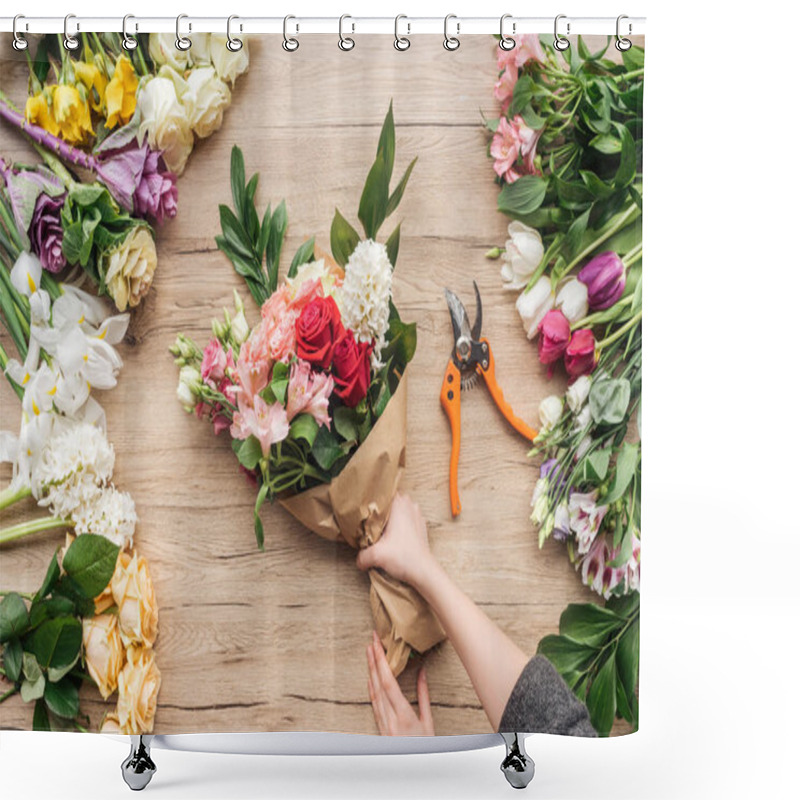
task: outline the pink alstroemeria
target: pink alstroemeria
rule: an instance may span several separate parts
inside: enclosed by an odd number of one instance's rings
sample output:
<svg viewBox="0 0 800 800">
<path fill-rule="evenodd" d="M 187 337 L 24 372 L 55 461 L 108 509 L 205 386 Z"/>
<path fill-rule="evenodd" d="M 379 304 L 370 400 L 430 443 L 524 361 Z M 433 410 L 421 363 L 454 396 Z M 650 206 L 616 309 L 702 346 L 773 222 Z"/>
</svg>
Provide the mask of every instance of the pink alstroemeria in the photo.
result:
<svg viewBox="0 0 800 800">
<path fill-rule="evenodd" d="M 253 406 L 240 403 L 239 410 L 234 413 L 231 434 L 234 438 L 244 440 L 253 435 L 258 439 L 264 456 L 268 455 L 272 444 L 276 443 L 285 439 L 289 432 L 289 425 L 286 411 L 280 403 L 267 404 L 260 395 L 255 395 Z"/>
<path fill-rule="evenodd" d="M 501 117 L 490 147 L 490 154 L 495 159 L 494 170 L 498 176 L 510 182 L 508 173 L 512 170 L 519 156 L 520 141 L 516 127 L 506 117 Z"/>
<path fill-rule="evenodd" d="M 498 65 L 503 70 L 495 84 L 494 89 L 494 96 L 500 103 L 504 114 L 512 100 L 514 88 L 518 79 L 518 69 L 512 58 L 509 62 L 501 63 L 498 57 Z M 505 52 L 500 49 L 501 54 Z"/>
<path fill-rule="evenodd" d="M 255 327 L 246 341 L 242 344 L 236 366 L 236 373 L 239 385 L 239 405 L 253 405 L 255 396 L 269 383 L 273 362 L 270 355 L 269 343 L 264 334 L 264 321 Z"/>
<path fill-rule="evenodd" d="M 521 68 L 530 61 L 534 61 L 543 64 L 547 61 L 541 44 L 538 35 L 534 34 L 525 34 L 515 37 L 516 45 L 509 53 L 513 56 L 516 66 Z M 497 49 L 502 51 L 502 47 Z"/>
<path fill-rule="evenodd" d="M 291 369 L 287 393 L 286 411 L 289 422 L 300 413 L 307 413 L 312 415 L 319 426 L 325 425 L 330 430 L 329 399 L 334 387 L 334 379 L 332 375 L 318 372 L 312 372 L 309 363 L 301 359 L 294 364 Z"/>
<path fill-rule="evenodd" d="M 228 365 L 228 358 L 219 340 L 215 337 L 210 340 L 203 352 L 201 367 L 201 374 L 203 381 L 215 388 L 217 383 L 222 380 L 225 374 L 225 370 Z"/>
</svg>

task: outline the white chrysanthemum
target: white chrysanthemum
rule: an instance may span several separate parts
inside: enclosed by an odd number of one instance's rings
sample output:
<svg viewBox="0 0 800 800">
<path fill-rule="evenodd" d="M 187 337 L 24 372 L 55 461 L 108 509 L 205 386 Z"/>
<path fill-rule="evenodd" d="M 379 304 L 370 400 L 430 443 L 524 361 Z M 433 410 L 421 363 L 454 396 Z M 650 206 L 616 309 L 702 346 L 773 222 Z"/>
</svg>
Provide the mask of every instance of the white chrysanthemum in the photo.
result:
<svg viewBox="0 0 800 800">
<path fill-rule="evenodd" d="M 67 518 L 79 507 L 93 503 L 112 476 L 115 459 L 114 449 L 101 429 L 87 423 L 78 423 L 67 427 L 48 440 L 34 466 L 31 477 L 32 492 L 42 506 L 49 506 L 54 515 Z"/>
<path fill-rule="evenodd" d="M 351 255 L 345 269 L 345 278 L 336 298 L 345 327 L 352 330 L 356 339 L 361 342 L 374 342 L 373 367 L 380 364 L 379 356 L 385 344 L 385 337 L 389 324 L 389 305 L 392 294 L 392 265 L 384 245 L 369 239 L 358 244 Z"/>
<path fill-rule="evenodd" d="M 90 533 L 103 536 L 122 548 L 131 548 L 137 518 L 134 501 L 130 495 L 111 486 L 100 491 L 93 501 L 75 510 L 72 515 L 75 532 L 79 534 Z"/>
</svg>

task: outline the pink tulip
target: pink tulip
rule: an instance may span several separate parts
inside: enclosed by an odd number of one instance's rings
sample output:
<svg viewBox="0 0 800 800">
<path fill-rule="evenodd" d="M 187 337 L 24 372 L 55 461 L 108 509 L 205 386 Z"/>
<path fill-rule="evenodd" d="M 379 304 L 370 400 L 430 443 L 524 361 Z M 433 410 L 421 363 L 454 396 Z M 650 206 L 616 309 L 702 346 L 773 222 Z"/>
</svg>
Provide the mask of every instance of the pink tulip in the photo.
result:
<svg viewBox="0 0 800 800">
<path fill-rule="evenodd" d="M 552 364 L 560 359 L 564 354 L 570 341 L 570 323 L 560 309 L 552 309 L 546 313 L 538 327 L 539 336 L 538 345 L 539 361 L 544 364 Z"/>
<path fill-rule="evenodd" d="M 593 371 L 596 365 L 595 340 L 591 329 L 581 329 L 574 332 L 564 354 L 564 361 L 567 372 L 572 379 L 589 374 Z"/>
</svg>

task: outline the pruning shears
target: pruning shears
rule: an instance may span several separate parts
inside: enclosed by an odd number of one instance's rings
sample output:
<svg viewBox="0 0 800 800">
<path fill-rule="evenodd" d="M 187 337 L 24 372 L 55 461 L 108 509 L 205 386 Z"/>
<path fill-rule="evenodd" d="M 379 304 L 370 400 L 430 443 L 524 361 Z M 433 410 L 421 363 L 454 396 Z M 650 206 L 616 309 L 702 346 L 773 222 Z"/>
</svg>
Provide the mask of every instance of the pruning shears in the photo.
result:
<svg viewBox="0 0 800 800">
<path fill-rule="evenodd" d="M 504 397 L 495 377 L 495 361 L 488 340 L 481 337 L 482 315 L 482 305 L 477 283 L 473 281 L 477 307 L 475 323 L 471 327 L 465 308 L 457 296 L 447 288 L 445 292 L 453 329 L 454 345 L 445 373 L 440 396 L 440 401 L 449 419 L 452 436 L 449 485 L 452 517 L 458 516 L 462 510 L 458 492 L 458 466 L 461 437 L 461 393 L 473 387 L 480 376 L 484 379 L 495 404 L 512 427 L 531 443 L 538 433 L 516 415 Z"/>
</svg>

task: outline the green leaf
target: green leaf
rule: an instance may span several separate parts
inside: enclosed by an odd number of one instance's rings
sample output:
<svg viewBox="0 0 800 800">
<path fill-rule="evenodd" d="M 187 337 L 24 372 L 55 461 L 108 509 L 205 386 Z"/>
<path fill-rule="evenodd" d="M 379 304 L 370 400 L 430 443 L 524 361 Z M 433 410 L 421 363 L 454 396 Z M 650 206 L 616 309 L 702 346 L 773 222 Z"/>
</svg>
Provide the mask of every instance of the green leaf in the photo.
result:
<svg viewBox="0 0 800 800">
<path fill-rule="evenodd" d="M 295 278 L 299 267 L 314 260 L 315 239 L 312 237 L 304 242 L 297 250 L 290 266 L 287 276 L 289 278 Z"/>
<path fill-rule="evenodd" d="M 627 698 L 633 697 L 638 682 L 639 664 L 639 619 L 635 618 L 618 642 L 617 656 L 617 670 Z"/>
<path fill-rule="evenodd" d="M 35 597 L 35 600 L 40 600 L 45 597 L 51 592 L 54 585 L 60 574 L 60 566 L 58 560 L 60 549 L 57 549 L 54 554 L 49 564 L 45 577 L 41 586 Z"/>
<path fill-rule="evenodd" d="M 632 71 L 642 69 L 644 66 L 644 49 L 638 46 L 634 45 L 627 50 L 622 52 L 622 58 L 626 71 Z"/>
<path fill-rule="evenodd" d="M 23 652 L 21 641 L 17 638 L 12 638 L 3 645 L 3 664 L 8 680 L 15 684 L 19 680 L 22 668 Z"/>
<path fill-rule="evenodd" d="M 359 423 L 359 414 L 355 409 L 344 406 L 340 406 L 334 410 L 333 417 L 334 426 L 337 432 L 345 442 L 354 442 L 358 441 L 358 432 L 357 427 Z"/>
<path fill-rule="evenodd" d="M 49 718 L 45 702 L 41 697 L 36 702 L 34 709 L 32 728 L 35 731 L 50 731 L 51 729 Z"/>
<path fill-rule="evenodd" d="M 259 270 L 261 270 L 261 266 L 264 262 L 265 255 L 270 236 L 271 206 L 268 206 L 262 219 L 259 234 L 257 238 L 256 253 L 258 258 Z"/>
<path fill-rule="evenodd" d="M 228 206 L 224 205 L 219 205 L 219 212 L 221 228 L 226 241 L 235 252 L 250 263 L 252 272 L 256 272 L 257 268 L 251 263 L 253 260 L 253 251 L 251 243 L 241 223 Z"/>
<path fill-rule="evenodd" d="M 620 163 L 614 178 L 614 185 L 618 188 L 623 188 L 628 186 L 634 179 L 636 175 L 636 147 L 632 136 L 626 127 L 618 124 L 617 129 L 620 135 L 621 145 Z"/>
<path fill-rule="evenodd" d="M 525 175 L 513 183 L 505 185 L 498 196 L 498 210 L 504 213 L 517 218 L 524 217 L 534 212 L 542 205 L 547 189 L 547 181 L 541 177 L 537 176 Z"/>
<path fill-rule="evenodd" d="M 608 447 L 593 451 L 585 460 L 585 475 L 587 480 L 595 485 L 603 482 L 607 474 L 612 450 Z"/>
<path fill-rule="evenodd" d="M 389 179 L 383 153 L 380 151 L 368 174 L 361 197 L 358 212 L 358 217 L 362 224 L 367 238 L 376 239 L 377 233 L 386 217 L 389 198 Z"/>
<path fill-rule="evenodd" d="M 73 719 L 78 715 L 79 709 L 79 699 L 78 690 L 72 681 L 66 679 L 56 683 L 48 682 L 44 692 L 44 699 L 46 704 L 50 711 L 60 717 L 68 719 Z"/>
<path fill-rule="evenodd" d="M 394 230 L 386 242 L 387 255 L 393 267 L 396 267 L 396 263 L 399 249 L 400 239 L 400 232 L 401 224 L 399 223 Z"/>
<path fill-rule="evenodd" d="M 114 571 L 120 548 L 104 537 L 92 534 L 82 534 L 75 539 L 65 553 L 62 564 L 64 570 L 74 581 L 87 598 L 93 598 L 99 595 L 107 586 Z"/>
<path fill-rule="evenodd" d="M 33 654 L 43 669 L 63 667 L 74 662 L 76 654 L 80 652 L 82 637 L 82 627 L 79 620 L 71 617 L 61 617 L 45 621 L 28 635 L 23 642 L 24 648 L 29 654 Z"/>
<path fill-rule="evenodd" d="M 245 171 L 243 154 L 241 150 L 238 146 L 234 145 L 231 151 L 230 171 L 231 191 L 233 200 L 237 213 L 240 218 L 244 218 L 244 211 L 246 198 L 245 179 Z"/>
<path fill-rule="evenodd" d="M 330 237 L 332 254 L 335 260 L 341 267 L 345 267 L 353 251 L 359 242 L 360 238 L 357 232 L 341 214 L 337 207 L 332 223 Z"/>
<path fill-rule="evenodd" d="M 393 114 L 393 105 L 390 100 L 390 105 L 384 120 L 379 138 L 378 146 L 376 156 L 382 155 L 387 171 L 387 184 L 391 179 L 393 169 L 395 154 L 395 130 Z"/>
<path fill-rule="evenodd" d="M 540 640 L 537 650 L 538 653 L 545 656 L 561 674 L 583 671 L 597 654 L 596 648 L 575 642 L 563 636 L 549 635 Z"/>
<path fill-rule="evenodd" d="M 593 604 L 569 604 L 561 616 L 559 627 L 560 634 L 577 643 L 595 647 L 599 647 L 610 633 L 620 627 L 623 623 L 619 616 L 612 611 Z"/>
<path fill-rule="evenodd" d="M 619 153 L 622 147 L 621 141 L 616 137 L 611 134 L 599 134 L 590 139 L 589 146 L 606 155 L 611 155 Z"/>
<path fill-rule="evenodd" d="M 589 208 L 575 219 L 570 226 L 566 235 L 566 243 L 569 256 L 574 257 L 579 251 L 580 246 L 588 225 L 591 208 Z"/>
<path fill-rule="evenodd" d="M 599 735 L 604 736 L 610 732 L 616 713 L 616 665 L 613 648 L 610 654 L 592 682 L 587 699 L 587 705 L 593 726 Z"/>
<path fill-rule="evenodd" d="M 387 339 L 388 343 L 381 352 L 381 357 L 384 362 L 392 361 L 402 373 L 413 358 L 417 345 L 416 323 L 406 324 L 397 318 L 390 321 Z"/>
<path fill-rule="evenodd" d="M 258 493 L 254 511 L 254 523 L 256 539 L 259 550 L 264 550 L 264 538 L 263 525 L 260 518 L 260 510 L 267 496 L 268 490 L 268 485 L 265 481 L 261 486 Z"/>
<path fill-rule="evenodd" d="M 335 434 L 324 427 L 318 429 L 318 433 L 312 448 L 312 453 L 315 459 L 321 468 L 326 471 L 330 470 L 333 465 L 344 453 L 336 438 Z"/>
<path fill-rule="evenodd" d="M 80 658 L 80 653 L 79 651 L 72 662 L 61 667 L 50 667 L 47 671 L 47 676 L 50 683 L 58 683 L 71 671 L 78 662 Z"/>
<path fill-rule="evenodd" d="M 270 221 L 270 230 L 266 250 L 266 256 L 268 283 L 271 293 L 276 290 L 278 282 L 278 268 L 288 222 L 288 217 L 284 200 L 282 201 L 275 210 Z"/>
<path fill-rule="evenodd" d="M 255 469 L 263 455 L 261 445 L 258 439 L 253 434 L 244 440 L 232 439 L 232 447 L 240 463 L 245 469 L 250 470 Z"/>
<path fill-rule="evenodd" d="M 295 417 L 291 422 L 289 436 L 297 440 L 305 440 L 312 448 L 316 439 L 320 426 L 311 414 L 304 413 Z"/>
<path fill-rule="evenodd" d="M 13 637 L 21 636 L 27 630 L 29 622 L 28 609 L 19 594 L 12 592 L 4 597 L 0 604 L 0 643 L 4 643 Z"/>
<path fill-rule="evenodd" d="M 639 445 L 624 442 L 617 456 L 614 476 L 608 490 L 607 494 L 601 498 L 603 504 L 609 505 L 622 497 L 630 484 L 639 464 L 640 454 Z"/>
<path fill-rule="evenodd" d="M 389 198 L 386 210 L 386 217 L 390 216 L 397 208 L 402 198 L 412 171 L 419 157 L 415 157 L 406 169 L 401 180 L 392 192 Z"/>
<path fill-rule="evenodd" d="M 624 378 L 602 378 L 592 383 L 589 395 L 589 406 L 593 420 L 598 424 L 616 425 L 622 422 L 627 414 L 631 391 L 630 382 Z"/>
<path fill-rule="evenodd" d="M 46 684 L 46 680 L 43 672 L 35 656 L 24 651 L 22 665 L 23 680 L 21 681 L 20 692 L 23 702 L 30 702 L 43 696 Z"/>
</svg>

